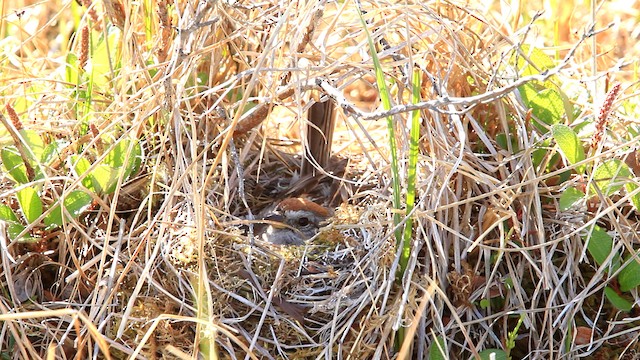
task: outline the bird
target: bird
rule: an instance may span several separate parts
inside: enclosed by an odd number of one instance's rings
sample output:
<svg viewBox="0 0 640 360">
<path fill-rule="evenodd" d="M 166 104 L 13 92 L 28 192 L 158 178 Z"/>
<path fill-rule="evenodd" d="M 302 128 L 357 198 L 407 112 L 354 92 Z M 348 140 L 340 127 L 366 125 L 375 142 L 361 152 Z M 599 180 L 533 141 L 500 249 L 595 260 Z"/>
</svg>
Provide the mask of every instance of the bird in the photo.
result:
<svg viewBox="0 0 640 360">
<path fill-rule="evenodd" d="M 318 233 L 320 226 L 332 215 L 332 211 L 325 207 L 305 198 L 287 198 L 277 203 L 273 208 L 263 211 L 260 217 L 259 223 L 254 226 L 256 236 L 262 240 L 277 245 L 304 245 L 304 243 Z"/>
</svg>

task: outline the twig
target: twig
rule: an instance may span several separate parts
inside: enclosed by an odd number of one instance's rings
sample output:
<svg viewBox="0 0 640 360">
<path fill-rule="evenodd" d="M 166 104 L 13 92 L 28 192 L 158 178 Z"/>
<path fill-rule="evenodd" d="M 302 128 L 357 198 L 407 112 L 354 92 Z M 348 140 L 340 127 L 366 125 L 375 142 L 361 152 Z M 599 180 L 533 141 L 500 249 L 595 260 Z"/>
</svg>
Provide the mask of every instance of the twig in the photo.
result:
<svg viewBox="0 0 640 360">
<path fill-rule="evenodd" d="M 326 94 L 335 100 L 337 105 L 341 107 L 345 112 L 356 118 L 363 120 L 375 120 L 407 112 L 429 109 L 443 114 L 456 115 L 460 115 L 469 111 L 478 105 L 491 102 L 506 96 L 519 87 L 532 81 L 544 82 L 553 76 L 558 74 L 569 62 L 574 55 L 580 45 L 587 39 L 609 28 L 613 25 L 611 23 L 606 27 L 598 31 L 592 31 L 583 35 L 582 37 L 571 49 L 560 64 L 553 68 L 538 74 L 522 77 L 507 85 L 475 96 L 463 97 L 455 97 L 441 96 L 432 100 L 420 102 L 413 104 L 404 104 L 393 106 L 389 111 L 370 112 L 366 112 L 359 109 L 345 98 L 341 91 L 331 85 L 328 80 L 320 78 L 316 80 L 316 85 L 320 87 Z M 453 106 L 463 107 L 458 111 L 443 110 L 443 107 Z"/>
</svg>

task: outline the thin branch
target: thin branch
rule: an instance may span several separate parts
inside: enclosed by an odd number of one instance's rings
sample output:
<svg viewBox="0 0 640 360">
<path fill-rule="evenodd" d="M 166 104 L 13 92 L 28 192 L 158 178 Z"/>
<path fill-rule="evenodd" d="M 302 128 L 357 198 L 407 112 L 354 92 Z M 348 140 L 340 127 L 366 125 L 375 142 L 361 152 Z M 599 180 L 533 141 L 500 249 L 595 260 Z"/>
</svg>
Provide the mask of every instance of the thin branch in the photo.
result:
<svg viewBox="0 0 640 360">
<path fill-rule="evenodd" d="M 411 104 L 394 105 L 389 111 L 370 112 L 366 112 L 359 109 L 345 98 L 341 91 L 331 85 L 329 81 L 325 79 L 317 79 L 316 84 L 329 96 L 335 100 L 337 105 L 341 107 L 346 113 L 358 119 L 365 120 L 376 120 L 403 113 L 419 110 L 429 109 L 444 114 L 453 114 L 458 115 L 466 113 L 478 105 L 491 102 L 506 96 L 519 87 L 532 81 L 544 82 L 553 76 L 558 74 L 562 69 L 568 65 L 580 45 L 587 39 L 594 36 L 598 33 L 608 29 L 614 24 L 610 24 L 599 31 L 592 31 L 585 34 L 571 49 L 560 64 L 553 68 L 538 74 L 522 77 L 507 85 L 478 95 L 467 97 L 454 97 L 442 96 L 435 99 Z M 458 111 L 443 110 L 452 105 L 462 108 Z"/>
</svg>

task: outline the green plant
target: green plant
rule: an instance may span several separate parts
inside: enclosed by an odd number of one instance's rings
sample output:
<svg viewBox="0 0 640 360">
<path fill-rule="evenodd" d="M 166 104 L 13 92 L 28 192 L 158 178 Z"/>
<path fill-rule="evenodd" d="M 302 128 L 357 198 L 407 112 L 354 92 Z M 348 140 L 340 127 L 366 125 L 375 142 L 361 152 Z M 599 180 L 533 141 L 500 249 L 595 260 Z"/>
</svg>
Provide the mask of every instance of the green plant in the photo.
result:
<svg viewBox="0 0 640 360">
<path fill-rule="evenodd" d="M 117 142 L 107 153 L 103 155 L 102 160 L 91 162 L 85 157 L 77 155 L 71 157 L 73 163 L 77 174 L 82 179 L 82 183 L 86 188 L 99 195 L 112 194 L 115 190 L 120 178 L 125 180 L 138 171 L 140 167 L 142 159 L 142 150 L 138 140 L 128 140 L 124 139 Z"/>
<path fill-rule="evenodd" d="M 506 345 L 507 351 L 505 355 L 510 358 L 509 355 L 510 351 L 516 347 L 516 345 L 515 341 L 517 337 L 519 329 L 522 324 L 524 320 L 525 315 L 524 314 L 520 314 L 518 321 L 513 330 L 509 332 L 506 341 Z"/>
<path fill-rule="evenodd" d="M 399 210 L 403 207 L 401 205 L 400 186 L 400 176 L 398 164 L 398 156 L 394 121 L 392 116 L 386 116 L 387 125 L 391 167 L 392 177 L 392 197 L 394 209 Z M 376 82 L 380 93 L 379 95 L 385 110 L 390 110 L 392 106 L 391 103 L 391 95 L 387 85 L 387 81 L 378 56 L 374 42 L 367 28 L 367 25 L 358 7 L 358 14 L 367 38 L 370 52 L 374 66 Z M 402 220 L 401 214 L 397 210 L 394 214 L 394 224 L 396 228 L 395 235 L 396 242 L 399 246 L 402 240 L 402 229 L 398 226 Z"/>
<path fill-rule="evenodd" d="M 400 172 L 398 164 L 398 153 L 396 141 L 396 131 L 393 116 L 386 117 L 390 156 L 392 180 L 392 192 L 393 206 L 395 210 L 393 216 L 395 231 L 396 246 L 402 247 L 399 262 L 399 266 L 396 276 L 396 282 L 402 286 L 402 279 L 406 272 L 411 252 L 413 228 L 413 222 L 410 215 L 415 205 L 416 193 L 416 185 L 417 161 L 419 152 L 418 145 L 420 134 L 420 111 L 413 111 L 411 115 L 409 161 L 407 173 L 407 190 L 405 200 L 404 212 L 407 217 L 403 229 L 401 225 L 403 218 L 401 212 L 403 207 L 402 203 L 400 185 Z M 388 111 L 392 106 L 390 93 L 382 66 L 378 57 L 373 39 L 368 31 L 366 23 L 359 8 L 358 9 L 359 17 L 368 40 L 370 53 L 373 61 L 376 81 L 384 109 Z M 412 74 L 412 95 L 411 100 L 414 104 L 420 102 L 420 71 L 414 70 Z M 397 346 L 403 343 L 405 335 L 402 328 L 397 331 Z"/>
<path fill-rule="evenodd" d="M 584 149 L 585 145 L 576 132 L 569 126 L 561 124 L 554 124 L 551 129 L 551 133 L 563 157 L 577 175 L 591 180 L 589 186 L 585 187 L 585 191 L 575 187 L 568 187 L 561 195 L 559 201 L 560 209 L 564 211 L 569 209 L 580 201 L 584 200 L 593 204 L 604 198 L 610 197 L 619 191 L 624 187 L 628 195 L 629 202 L 636 210 L 640 209 L 640 192 L 637 191 L 638 185 L 631 180 L 635 177 L 632 170 L 620 159 L 609 159 L 602 161 L 596 165 L 587 160 Z M 620 287 L 620 291 L 625 292 L 640 286 L 640 263 L 631 256 L 627 256 L 623 262 L 621 254 L 611 254 L 613 247 L 613 239 L 605 230 L 595 225 L 589 234 L 583 236 L 590 254 L 600 267 L 610 258 L 610 271 L 614 272 L 619 268 L 621 263 L 626 264 L 620 271 L 617 277 Z M 605 287 L 605 295 L 614 306 L 624 311 L 629 311 L 633 305 L 609 287 Z M 591 148 L 600 141 L 604 130 L 602 125 L 597 125 L 596 128 L 600 127 L 599 134 L 594 135 Z M 605 119 L 599 119 L 599 124 L 603 123 Z"/>
<path fill-rule="evenodd" d="M 603 142 L 613 104 L 621 89 L 619 84 L 614 85 L 607 94 L 596 117 L 592 120 L 585 119 L 576 125 L 572 124 L 574 112 L 566 96 L 553 77 L 547 82 L 529 82 L 519 88 L 524 104 L 530 109 L 534 129 L 542 135 L 551 134 L 550 138 L 545 138 L 533 152 L 534 163 L 537 167 L 544 165 L 539 171 L 549 172 L 558 170 L 558 154 L 562 157 L 567 165 L 565 174 L 572 175 L 577 185 L 567 186 L 559 198 L 559 209 L 564 212 L 583 201 L 593 209 L 600 202 L 615 195 L 624 188 L 629 203 L 637 212 L 640 207 L 640 192 L 637 184 L 632 180 L 636 177 L 632 169 L 620 159 L 597 156 Z M 624 292 L 640 286 L 640 264 L 634 256 L 617 253 L 612 255 L 613 239 L 604 229 L 594 225 L 588 233 L 583 236 L 589 253 L 599 266 L 608 265 L 609 272 L 613 273 L 619 270 L 617 277 L 620 286 L 619 290 Z M 554 61 L 538 49 L 524 46 L 514 62 L 523 75 L 541 73 L 552 68 Z M 604 294 L 613 305 L 622 310 L 631 310 L 631 304 L 611 288 L 607 287 Z M 589 140 L 581 138 L 579 131 L 587 128 L 593 128 Z M 553 151 L 554 140 L 559 152 Z M 565 175 L 563 181 L 569 178 Z M 504 138 L 501 142 L 506 145 Z"/>
<path fill-rule="evenodd" d="M 102 96 L 112 93 L 113 81 L 117 76 L 121 67 L 120 58 L 122 33 L 115 27 L 111 27 L 105 32 L 90 31 L 88 26 L 84 26 L 76 37 L 76 47 L 80 56 L 71 51 L 67 53 L 64 80 L 72 90 L 73 101 L 72 101 L 75 118 L 81 121 L 81 135 L 85 135 L 88 131 L 90 122 L 96 113 L 95 100 L 100 100 Z"/>
<path fill-rule="evenodd" d="M 84 101 L 88 99 L 92 96 L 94 87 L 98 90 L 104 92 L 108 90 L 112 79 L 115 78 L 121 66 L 119 61 L 119 57 L 121 42 L 121 31 L 114 27 L 110 27 L 107 32 L 102 33 L 94 31 L 82 31 L 82 36 L 78 45 L 80 49 L 80 57 L 72 52 L 68 53 L 66 58 L 65 79 L 68 85 L 77 89 L 77 100 Z"/>
<path fill-rule="evenodd" d="M 633 305 L 618 292 L 627 292 L 639 286 L 640 286 L 640 263 L 631 255 L 624 257 L 618 252 L 613 252 L 613 239 L 605 230 L 595 224 L 593 230 L 582 238 L 587 244 L 587 250 L 599 266 L 609 265 L 606 270 L 609 273 L 614 273 L 619 270 L 617 277 L 619 287 L 619 291 L 609 286 L 605 287 L 604 293 L 608 300 L 618 309 L 624 311 L 630 311 Z"/>
<path fill-rule="evenodd" d="M 448 354 L 446 345 L 442 336 L 437 336 L 434 340 L 430 347 L 429 352 L 429 359 L 436 360 L 443 360 L 448 358 L 447 356 Z"/>
<path fill-rule="evenodd" d="M 1 168 L 16 185 L 15 192 L 18 208 L 14 208 L 6 204 L 0 204 L 0 219 L 6 221 L 9 237 L 13 240 L 21 240 L 38 239 L 37 229 L 52 230 L 81 215 L 91 203 L 93 198 L 91 194 L 100 195 L 110 194 L 115 191 L 119 179 L 127 179 L 141 167 L 141 147 L 137 141 L 120 140 L 104 155 L 102 160 L 92 163 L 83 156 L 75 155 L 71 157 L 77 171 L 86 190 L 72 189 L 66 187 L 67 182 L 53 181 L 48 173 L 53 172 L 55 167 L 65 163 L 59 157 L 69 145 L 63 141 L 52 141 L 47 144 L 37 132 L 23 129 L 14 109 L 7 107 L 12 123 L 7 122 L 3 115 L 1 118 L 8 131 L 13 134 L 14 144 L 0 150 Z"/>
<path fill-rule="evenodd" d="M 502 350 L 498 349 L 486 349 L 480 352 L 479 353 L 480 359 L 483 360 L 506 360 L 509 358 L 506 352 Z"/>
<path fill-rule="evenodd" d="M 561 210 L 567 210 L 584 199 L 588 202 L 595 203 L 604 198 L 612 196 L 624 187 L 628 195 L 630 203 L 636 210 L 640 209 L 640 192 L 636 191 L 638 187 L 632 180 L 634 176 L 633 171 L 622 160 L 616 159 L 605 160 L 596 165 L 586 159 L 584 142 L 579 139 L 578 135 L 571 127 L 561 124 L 552 125 L 551 133 L 563 157 L 572 168 L 578 176 L 583 176 L 587 179 L 591 179 L 589 186 L 583 191 L 575 187 L 570 187 L 560 195 L 559 203 Z M 640 263 L 629 255 L 622 261 L 622 255 L 617 253 L 610 256 L 613 246 L 613 238 L 598 226 L 594 226 L 591 232 L 583 237 L 587 245 L 587 249 L 598 265 L 602 266 L 610 259 L 610 271 L 616 271 L 624 261 L 625 265 L 620 271 L 617 277 L 622 292 L 628 291 L 640 285 Z M 605 295 L 613 305 L 622 310 L 627 311 L 631 310 L 631 304 L 619 295 L 612 288 L 608 287 L 605 290 Z M 591 148 L 600 141 L 604 130 L 603 125 L 596 125 L 596 130 L 600 126 L 599 134 L 594 135 Z M 609 110 L 601 111 L 601 117 L 606 117 Z M 600 118 L 597 123 L 602 124 L 606 119 Z"/>
<path fill-rule="evenodd" d="M 47 183 L 44 170 L 55 158 L 63 143 L 55 142 L 45 145 L 41 137 L 35 132 L 21 129 L 17 132 L 19 141 L 16 145 L 3 148 L 0 152 L 0 156 L 2 160 L 2 169 L 16 184 L 16 197 L 21 213 L 16 213 L 13 208 L 5 204 L 0 204 L 0 219 L 6 221 L 10 238 L 14 240 L 34 238 L 32 236 L 24 233 L 28 226 L 32 227 L 42 222 L 45 230 L 61 226 L 68 220 L 67 216 L 76 217 L 80 215 L 92 201 L 91 196 L 83 191 L 79 190 L 64 192 L 57 197 L 43 195 L 52 189 L 43 185 Z"/>
<path fill-rule="evenodd" d="M 408 217 L 405 223 L 402 242 L 403 246 L 400 262 L 400 274 L 404 274 L 408 265 L 409 260 L 411 253 L 411 242 L 413 231 L 413 217 L 410 216 L 414 208 L 416 198 L 417 164 L 419 150 L 418 145 L 420 134 L 420 111 L 413 111 L 411 114 L 411 119 L 409 159 L 407 182 L 406 201 L 406 213 Z M 420 73 L 414 69 L 412 80 L 412 101 L 414 104 L 420 102 Z"/>
</svg>

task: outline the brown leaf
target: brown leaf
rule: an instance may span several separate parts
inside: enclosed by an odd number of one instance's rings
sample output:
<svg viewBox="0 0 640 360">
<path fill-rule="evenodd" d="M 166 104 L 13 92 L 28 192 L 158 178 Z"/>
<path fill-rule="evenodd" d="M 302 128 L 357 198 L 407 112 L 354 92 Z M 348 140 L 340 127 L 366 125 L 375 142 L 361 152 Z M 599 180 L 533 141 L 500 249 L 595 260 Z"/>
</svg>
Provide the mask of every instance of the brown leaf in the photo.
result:
<svg viewBox="0 0 640 360">
<path fill-rule="evenodd" d="M 591 328 L 583 326 L 579 326 L 578 328 L 577 326 L 575 333 L 576 333 L 575 337 L 574 342 L 577 345 L 584 345 L 588 344 L 592 341 L 591 339 L 593 335 L 593 331 Z"/>
</svg>

